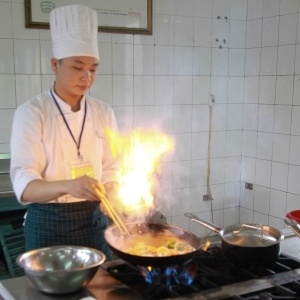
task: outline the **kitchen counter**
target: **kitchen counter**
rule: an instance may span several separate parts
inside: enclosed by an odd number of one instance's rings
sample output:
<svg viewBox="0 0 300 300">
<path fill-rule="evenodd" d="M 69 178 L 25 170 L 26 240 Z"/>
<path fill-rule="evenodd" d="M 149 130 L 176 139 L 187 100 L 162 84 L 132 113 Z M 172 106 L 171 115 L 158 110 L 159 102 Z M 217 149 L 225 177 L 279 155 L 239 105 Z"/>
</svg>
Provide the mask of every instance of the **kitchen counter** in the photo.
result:
<svg viewBox="0 0 300 300">
<path fill-rule="evenodd" d="M 102 269 L 100 267 L 97 273 L 87 287 L 78 292 L 66 295 L 49 295 L 41 292 L 35 288 L 26 276 L 19 277 L 5 280 L 1 281 L 3 285 L 12 295 L 16 300 L 78 300 L 82 298 L 88 297 L 92 297 L 96 299 L 107 300 L 141 300 L 141 298 L 137 296 L 121 283 L 116 280 L 109 275 Z M 6 300 L 0 296 L 0 300 Z"/>
<path fill-rule="evenodd" d="M 88 296 L 103 300 L 141 300 L 141 298 L 120 282 L 110 276 L 107 272 L 100 268 L 99 269 L 92 281 L 88 285 L 88 286 L 79 292 L 68 295 L 49 295 L 42 293 L 35 288 L 27 278 L 26 276 L 4 280 L 1 282 L 6 289 L 11 293 L 16 300 L 80 300 L 80 299 Z M 285 235 L 285 239 L 281 241 L 281 252 L 287 255 L 291 256 L 300 260 L 300 239 L 288 229 L 282 231 Z M 2 300 L 7 300 L 2 298 L 0 298 Z"/>
</svg>

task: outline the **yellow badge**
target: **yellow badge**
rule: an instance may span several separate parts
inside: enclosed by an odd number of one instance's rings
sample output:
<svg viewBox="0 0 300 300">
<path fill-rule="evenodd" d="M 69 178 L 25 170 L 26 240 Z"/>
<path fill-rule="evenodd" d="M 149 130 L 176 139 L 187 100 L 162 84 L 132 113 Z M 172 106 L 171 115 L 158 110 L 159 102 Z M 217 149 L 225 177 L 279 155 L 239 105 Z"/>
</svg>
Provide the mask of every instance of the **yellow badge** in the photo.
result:
<svg viewBox="0 0 300 300">
<path fill-rule="evenodd" d="M 76 160 L 71 162 L 71 178 L 74 179 L 82 176 L 87 175 L 91 177 L 94 177 L 94 170 L 92 165 L 88 160 L 84 160 L 78 159 Z"/>
</svg>

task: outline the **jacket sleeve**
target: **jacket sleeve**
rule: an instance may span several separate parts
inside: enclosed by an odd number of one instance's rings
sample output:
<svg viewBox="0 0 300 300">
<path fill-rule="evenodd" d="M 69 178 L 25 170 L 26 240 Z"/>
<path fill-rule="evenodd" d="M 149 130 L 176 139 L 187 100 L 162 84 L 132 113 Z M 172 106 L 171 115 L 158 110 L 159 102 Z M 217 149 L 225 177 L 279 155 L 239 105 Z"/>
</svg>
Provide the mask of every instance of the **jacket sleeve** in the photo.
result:
<svg viewBox="0 0 300 300">
<path fill-rule="evenodd" d="M 19 202 L 21 202 L 21 198 L 24 191 L 28 184 L 33 180 L 42 178 L 42 171 L 45 165 L 45 155 L 43 150 L 41 132 L 42 123 L 37 109 L 31 108 L 25 103 L 17 108 L 13 120 L 12 132 L 10 144 L 11 150 L 11 157 L 10 174 L 13 187 L 16 196 Z"/>
</svg>

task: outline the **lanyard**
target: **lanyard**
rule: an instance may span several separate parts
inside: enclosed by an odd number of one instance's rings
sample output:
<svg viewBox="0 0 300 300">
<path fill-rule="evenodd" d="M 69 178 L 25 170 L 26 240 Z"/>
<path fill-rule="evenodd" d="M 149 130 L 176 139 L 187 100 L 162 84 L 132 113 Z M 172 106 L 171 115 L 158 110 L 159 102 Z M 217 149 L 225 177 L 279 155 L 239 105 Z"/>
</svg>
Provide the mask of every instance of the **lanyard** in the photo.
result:
<svg viewBox="0 0 300 300">
<path fill-rule="evenodd" d="M 85 101 L 84 116 L 83 122 L 82 125 L 78 143 L 77 143 L 66 119 L 57 101 L 52 92 L 52 90 L 50 90 L 51 95 L 57 107 L 60 112 L 61 116 L 62 116 L 66 126 L 73 140 L 76 145 L 77 148 L 78 158 L 82 158 L 81 154 L 80 153 L 80 148 L 81 140 L 85 123 L 87 108 L 87 101 Z"/>
</svg>

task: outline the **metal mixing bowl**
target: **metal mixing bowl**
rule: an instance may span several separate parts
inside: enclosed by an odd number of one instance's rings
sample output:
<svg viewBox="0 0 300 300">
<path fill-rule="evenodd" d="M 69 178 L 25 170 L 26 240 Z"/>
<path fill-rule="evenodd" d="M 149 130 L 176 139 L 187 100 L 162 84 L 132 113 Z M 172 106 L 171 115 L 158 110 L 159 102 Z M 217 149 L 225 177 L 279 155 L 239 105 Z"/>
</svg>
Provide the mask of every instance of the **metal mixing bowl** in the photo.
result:
<svg viewBox="0 0 300 300">
<path fill-rule="evenodd" d="M 17 257 L 17 264 L 23 268 L 28 278 L 40 291 L 52 294 L 62 294 L 71 293 L 79 290 L 85 286 L 94 276 L 98 269 L 99 265 L 105 261 L 106 257 L 104 253 L 95 249 L 77 246 L 53 246 L 29 251 L 22 254 Z"/>
</svg>

